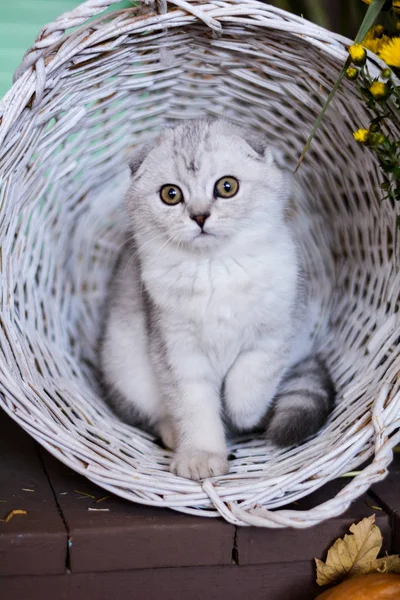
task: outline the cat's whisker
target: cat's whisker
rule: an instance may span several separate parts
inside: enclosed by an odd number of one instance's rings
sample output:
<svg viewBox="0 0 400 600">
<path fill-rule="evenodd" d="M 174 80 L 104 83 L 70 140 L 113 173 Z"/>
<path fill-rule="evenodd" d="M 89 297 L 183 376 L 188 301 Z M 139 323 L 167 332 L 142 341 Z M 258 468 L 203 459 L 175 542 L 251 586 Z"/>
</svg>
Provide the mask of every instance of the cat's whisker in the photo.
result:
<svg viewBox="0 0 400 600">
<path fill-rule="evenodd" d="M 242 269 L 243 272 L 247 275 L 248 275 L 248 272 L 243 266 L 236 258 L 232 257 L 230 257 L 233 262 Z"/>
</svg>

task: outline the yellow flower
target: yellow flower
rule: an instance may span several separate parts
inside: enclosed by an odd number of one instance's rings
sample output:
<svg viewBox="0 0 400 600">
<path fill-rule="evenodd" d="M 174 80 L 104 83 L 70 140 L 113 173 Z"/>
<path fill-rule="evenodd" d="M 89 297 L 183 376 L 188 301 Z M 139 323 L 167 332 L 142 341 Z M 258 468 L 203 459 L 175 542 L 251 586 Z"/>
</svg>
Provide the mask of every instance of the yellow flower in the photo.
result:
<svg viewBox="0 0 400 600">
<path fill-rule="evenodd" d="M 389 91 L 388 87 L 384 82 L 374 81 L 371 85 L 369 89 L 370 92 L 374 98 L 378 100 L 384 98 L 388 95 Z"/>
<path fill-rule="evenodd" d="M 389 36 L 383 35 L 384 29 L 382 26 L 378 25 L 370 29 L 367 33 L 362 42 L 363 46 L 371 51 L 376 54 L 378 54 L 382 44 L 390 40 Z"/>
<path fill-rule="evenodd" d="M 362 42 L 362 45 L 366 48 L 371 51 L 375 54 L 378 54 L 380 48 L 382 44 L 382 42 L 381 38 L 368 38 L 368 40 L 366 36 Z"/>
<path fill-rule="evenodd" d="M 386 62 L 389 66 L 400 68 L 400 37 L 394 37 L 388 41 L 383 44 L 379 50 L 379 57 Z"/>
<path fill-rule="evenodd" d="M 355 64 L 364 64 L 366 59 L 366 52 L 362 45 L 358 44 L 354 44 L 350 46 L 348 50 L 352 60 Z"/>
<path fill-rule="evenodd" d="M 384 33 L 385 29 L 383 25 L 379 24 L 377 24 L 369 29 L 364 39 L 368 39 L 372 38 L 381 37 Z"/>
<path fill-rule="evenodd" d="M 356 141 L 360 143 L 365 143 L 368 141 L 369 131 L 366 129 L 358 129 L 357 131 L 353 133 L 353 136 Z"/>
<path fill-rule="evenodd" d="M 400 0 L 392 0 L 392 7 L 395 12 L 399 11 L 400 9 Z M 386 9 L 390 8 L 390 5 L 389 0 L 387 0 L 384 6 L 384 10 L 386 7 Z M 363 2 L 367 4 L 371 4 L 371 0 L 363 0 Z"/>
<path fill-rule="evenodd" d="M 383 35 L 385 30 L 384 26 L 380 24 L 378 24 L 371 29 L 372 33 L 375 37 L 378 37 Z"/>
</svg>

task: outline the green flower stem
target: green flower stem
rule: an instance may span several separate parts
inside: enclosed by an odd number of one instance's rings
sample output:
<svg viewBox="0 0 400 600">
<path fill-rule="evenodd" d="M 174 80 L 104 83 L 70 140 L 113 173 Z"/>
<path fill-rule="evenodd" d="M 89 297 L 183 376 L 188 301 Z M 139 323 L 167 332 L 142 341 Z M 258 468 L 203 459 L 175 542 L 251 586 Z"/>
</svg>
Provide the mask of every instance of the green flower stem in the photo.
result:
<svg viewBox="0 0 400 600">
<path fill-rule="evenodd" d="M 351 61 L 350 57 L 348 57 L 345 64 L 340 73 L 338 78 L 321 111 L 315 123 L 303 149 L 297 165 L 295 171 L 297 171 L 303 161 L 310 146 L 313 138 L 320 125 L 328 107 L 336 92 L 339 87 L 342 80 L 345 75 L 346 70 L 350 65 Z M 369 6 L 355 39 L 355 43 L 361 43 L 369 29 L 373 26 L 385 3 L 385 0 L 373 0 Z"/>
</svg>

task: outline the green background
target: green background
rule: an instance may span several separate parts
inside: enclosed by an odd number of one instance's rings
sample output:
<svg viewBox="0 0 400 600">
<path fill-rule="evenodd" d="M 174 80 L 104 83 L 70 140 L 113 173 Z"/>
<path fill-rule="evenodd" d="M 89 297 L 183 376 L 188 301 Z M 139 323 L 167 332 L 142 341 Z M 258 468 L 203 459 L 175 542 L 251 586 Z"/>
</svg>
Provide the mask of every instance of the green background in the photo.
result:
<svg viewBox="0 0 400 600">
<path fill-rule="evenodd" d="M 8 90 L 12 83 L 12 74 L 20 63 L 23 55 L 33 42 L 37 34 L 43 25 L 52 21 L 64 12 L 71 10 L 79 4 L 79 0 L 0 0 L 0 97 Z M 271 3 L 298 14 L 302 14 L 308 18 L 330 29 L 341 32 L 349 36 L 354 36 L 357 28 L 361 21 L 362 15 L 366 6 L 361 0 L 276 0 Z M 129 0 L 125 0 L 116 7 L 129 6 Z M 115 5 L 111 10 L 116 9 Z"/>
<path fill-rule="evenodd" d="M 0 0 L 0 98 L 12 86 L 12 75 L 20 63 L 25 52 L 32 44 L 37 34 L 44 25 L 53 21 L 63 13 L 72 10 L 82 2 L 81 0 Z M 125 0 L 115 6 L 111 7 L 111 11 L 131 4 L 129 0 Z"/>
</svg>

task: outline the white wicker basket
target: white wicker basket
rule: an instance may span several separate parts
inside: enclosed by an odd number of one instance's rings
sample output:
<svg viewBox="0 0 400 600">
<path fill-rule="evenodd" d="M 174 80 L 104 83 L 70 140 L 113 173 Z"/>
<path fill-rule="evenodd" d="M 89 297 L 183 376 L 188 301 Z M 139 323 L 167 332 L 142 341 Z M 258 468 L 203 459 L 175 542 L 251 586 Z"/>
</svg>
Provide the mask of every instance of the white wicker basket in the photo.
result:
<svg viewBox="0 0 400 600">
<path fill-rule="evenodd" d="M 400 273 L 397 254 L 396 207 L 380 200 L 379 174 L 372 154 L 352 141 L 351 130 L 368 124 L 368 117 L 352 83 L 346 82 L 337 95 L 298 174 L 310 197 L 302 209 L 314 217 L 307 254 L 316 285 L 325 285 L 324 315 L 330 314 L 330 326 L 321 341 L 338 389 L 338 405 L 329 423 L 317 438 L 290 451 L 278 451 L 259 438 L 233 443 L 230 475 L 196 483 L 168 473 L 171 455 L 156 444 L 151 437 L 118 421 L 100 398 L 92 365 L 95 360 L 100 311 L 110 271 L 118 252 L 123 226 L 120 208 L 126 179 L 126 160 L 135 144 L 155 134 L 165 122 L 207 115 L 222 115 L 257 128 L 282 147 L 294 167 L 310 128 L 346 56 L 349 41 L 294 16 L 254 0 L 171 0 L 167 13 L 164 0 L 157 5 L 158 13 L 149 6 L 132 7 L 91 19 L 117 0 L 90 0 L 43 29 L 16 74 L 15 84 L 0 104 L 1 252 L 0 405 L 29 433 L 59 459 L 104 488 L 133 501 L 206 516 L 219 516 L 239 525 L 306 527 L 344 511 L 353 500 L 386 474 L 394 445 L 400 441 L 399 314 Z M 371 461 L 337 496 L 310 511 L 274 510 L 307 494 L 372 457 Z M 377 72 L 379 61 L 371 56 L 370 71 Z"/>
</svg>

